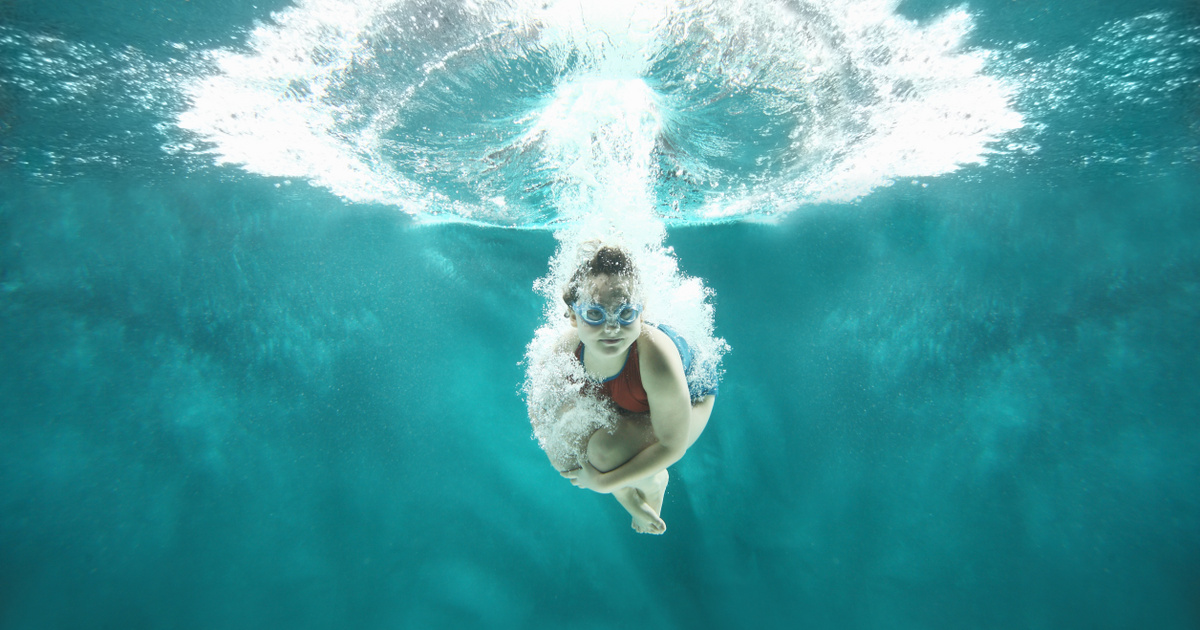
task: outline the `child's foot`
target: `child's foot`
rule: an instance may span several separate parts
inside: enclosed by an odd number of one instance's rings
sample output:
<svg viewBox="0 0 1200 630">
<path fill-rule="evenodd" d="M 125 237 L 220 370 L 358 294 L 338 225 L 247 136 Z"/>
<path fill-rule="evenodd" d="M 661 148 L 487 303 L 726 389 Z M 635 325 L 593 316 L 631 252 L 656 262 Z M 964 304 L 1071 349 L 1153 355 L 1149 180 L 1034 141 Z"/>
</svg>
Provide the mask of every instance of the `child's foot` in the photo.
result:
<svg viewBox="0 0 1200 630">
<path fill-rule="evenodd" d="M 655 510 L 650 506 L 642 492 L 636 488 L 627 487 L 612 492 L 621 504 L 632 515 L 632 528 L 640 533 L 661 534 L 665 532 L 667 526 Z"/>
<path fill-rule="evenodd" d="M 668 471 L 664 469 L 638 487 L 638 493 L 657 517 L 657 522 L 662 524 L 661 530 L 651 531 L 641 530 L 635 517 L 632 527 L 641 533 L 647 533 L 660 534 L 665 532 L 665 522 L 661 517 L 662 508 L 666 489 L 669 479 Z"/>
</svg>

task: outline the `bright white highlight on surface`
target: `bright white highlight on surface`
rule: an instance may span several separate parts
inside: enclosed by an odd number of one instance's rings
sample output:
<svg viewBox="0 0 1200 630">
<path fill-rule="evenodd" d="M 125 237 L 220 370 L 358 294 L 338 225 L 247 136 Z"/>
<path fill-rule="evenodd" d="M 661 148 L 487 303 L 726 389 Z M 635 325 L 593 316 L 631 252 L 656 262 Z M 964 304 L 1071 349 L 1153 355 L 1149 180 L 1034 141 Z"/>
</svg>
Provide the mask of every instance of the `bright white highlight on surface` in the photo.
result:
<svg viewBox="0 0 1200 630">
<path fill-rule="evenodd" d="M 219 71 L 196 82 L 187 89 L 192 106 L 179 117 L 178 125 L 208 141 L 218 164 L 239 164 L 247 171 L 268 176 L 305 178 L 351 201 L 392 203 L 417 212 L 423 190 L 363 158 L 359 138 L 345 137 L 336 131 L 340 109 L 328 103 L 328 91 L 345 69 L 368 54 L 360 40 L 375 18 L 393 3 L 374 0 L 341 1 L 309 0 L 274 15 L 274 24 L 257 27 L 250 37 L 251 56 L 221 49 L 207 53 Z"/>
<path fill-rule="evenodd" d="M 826 201 L 846 201 L 869 193 L 871 189 L 895 179 L 950 173 L 966 164 L 983 164 L 995 141 L 1023 125 L 1023 117 L 1010 107 L 1014 88 L 984 74 L 985 53 L 981 51 L 963 52 L 959 50 L 972 27 L 971 16 L 961 9 L 945 14 L 942 19 L 921 30 L 890 12 L 896 3 L 880 1 L 866 10 L 868 2 L 839 16 L 855 27 L 845 30 L 853 39 L 847 48 L 857 54 L 871 52 L 874 38 L 883 37 L 892 47 L 884 61 L 876 61 L 868 54 L 858 58 L 864 68 L 871 68 L 870 76 L 882 102 L 865 112 L 868 132 L 851 154 L 829 173 L 829 183 L 816 189 Z"/>
<path fill-rule="evenodd" d="M 983 73 L 988 52 L 963 48 L 973 20 L 963 9 L 951 11 L 932 24 L 919 25 L 895 14 L 896 0 L 779 3 L 768 0 L 735 3 L 655 1 L 470 3 L 438 7 L 405 0 L 304 0 L 253 31 L 247 53 L 219 50 L 206 53 L 218 71 L 189 86 L 190 105 L 177 124 L 205 141 L 215 159 L 263 175 L 306 179 L 350 201 L 392 204 L 416 215 L 521 225 L 521 212 L 511 196 L 487 188 L 463 160 L 485 162 L 496 149 L 475 133 L 443 140 L 457 151 L 449 158 L 434 152 L 408 165 L 389 159 L 388 147 L 409 137 L 389 138 L 396 123 L 421 107 L 422 92 L 434 78 L 452 87 L 464 70 L 494 64 L 480 71 L 494 94 L 530 78 L 518 65 L 530 54 L 547 54 L 555 66 L 546 98 L 508 124 L 524 125 L 522 151 L 542 152 L 539 175 L 556 187 L 587 176 L 580 161 L 564 163 L 558 145 L 573 115 L 569 102 L 589 91 L 642 110 L 686 136 L 693 115 L 717 99 L 743 98 L 765 122 L 764 133 L 788 133 L 791 139 L 753 163 L 762 173 L 731 173 L 709 163 L 759 142 L 760 138 L 720 134 L 720 128 L 695 141 L 708 153 L 673 155 L 688 167 L 671 167 L 705 196 L 693 220 L 730 220 L 765 212 L 772 216 L 806 203 L 852 200 L 896 179 L 938 175 L 983 162 L 1005 134 L 1022 126 L 1024 120 L 1011 106 L 1013 87 Z M 678 62 L 694 66 L 700 81 L 671 86 L 671 95 L 658 94 L 655 61 L 682 49 Z M 372 114 L 355 94 L 398 94 Z M 646 161 L 650 197 L 660 176 L 653 152 Z M 391 38 L 403 45 L 380 58 L 376 44 Z M 408 153 L 426 148 L 419 143 L 403 147 Z M 390 84 L 399 75 L 411 85 Z M 449 122 L 459 112 L 444 111 Z"/>
</svg>

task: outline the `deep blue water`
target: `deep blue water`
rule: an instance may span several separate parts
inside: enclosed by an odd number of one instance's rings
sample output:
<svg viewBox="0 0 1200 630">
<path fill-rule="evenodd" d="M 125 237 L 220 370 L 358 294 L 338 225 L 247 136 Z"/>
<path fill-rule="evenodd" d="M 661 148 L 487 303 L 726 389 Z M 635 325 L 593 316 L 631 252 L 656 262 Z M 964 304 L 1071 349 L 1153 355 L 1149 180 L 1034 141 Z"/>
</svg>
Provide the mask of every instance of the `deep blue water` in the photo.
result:
<svg viewBox="0 0 1200 630">
<path fill-rule="evenodd" d="M 167 43 L 240 47 L 253 24 L 285 4 L 66 3 L 0 7 L 12 34 L 49 36 L 94 52 L 59 54 L 61 70 L 21 61 L 19 46 L 0 49 L 0 199 L 0 628 L 265 628 L 614 627 L 642 622 L 665 628 L 1195 628 L 1200 626 L 1200 429 L 1200 247 L 1200 45 L 1182 36 L 1200 29 L 1200 17 L 1188 3 L 981 3 L 970 6 L 980 43 L 1035 42 L 1006 68 L 1054 68 L 1078 82 L 1030 87 L 1020 105 L 1040 131 L 1037 151 L 881 188 L 853 202 L 807 204 L 772 223 L 672 226 L 667 239 L 684 269 L 714 288 L 717 330 L 732 346 L 711 426 L 673 472 L 663 537 L 637 536 L 616 504 L 566 485 L 532 441 L 520 389 L 524 348 L 542 319 L 542 299 L 530 288 L 556 250 L 552 232 L 449 224 L 423 226 L 391 205 L 347 202 L 321 188 L 217 165 L 200 152 L 162 151 L 175 105 L 169 88 L 148 82 L 117 54 L 129 45 L 155 64 L 183 63 L 186 55 Z M 1146 71 L 1146 55 L 1105 25 L 1167 10 L 1177 71 Z M 1132 101 L 1091 78 L 1128 76 L 1161 86 Z M 60 97 L 75 74 L 99 85 L 80 99 Z M 900 9 L 922 20 L 952 5 L 912 1 Z"/>
</svg>

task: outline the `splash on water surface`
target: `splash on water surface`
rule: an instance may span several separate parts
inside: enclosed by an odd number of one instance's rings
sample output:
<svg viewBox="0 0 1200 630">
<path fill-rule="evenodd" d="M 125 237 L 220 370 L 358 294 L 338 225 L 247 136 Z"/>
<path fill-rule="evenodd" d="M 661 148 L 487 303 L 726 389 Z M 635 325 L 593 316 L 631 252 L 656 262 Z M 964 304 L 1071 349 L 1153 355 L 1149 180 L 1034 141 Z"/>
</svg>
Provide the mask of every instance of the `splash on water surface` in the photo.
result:
<svg viewBox="0 0 1200 630">
<path fill-rule="evenodd" d="M 263 175 L 305 178 L 351 201 L 392 204 L 421 218 L 524 227 L 554 227 L 579 218 L 563 208 L 580 164 L 564 162 L 550 135 L 557 115 L 569 119 L 572 95 L 607 85 L 639 90 L 644 112 L 660 126 L 645 171 L 652 182 L 649 203 L 670 224 L 771 218 L 806 203 L 852 200 L 898 178 L 938 175 L 985 161 L 999 139 L 1024 124 L 1011 104 L 1015 87 L 985 71 L 990 52 L 967 46 L 973 18 L 963 9 L 951 11 L 924 25 L 900 17 L 891 0 L 859 0 L 838 4 L 815 2 L 657 2 L 599 7 L 577 2 L 434 3 L 309 0 L 281 13 L 251 34 L 249 53 L 217 49 L 206 54 L 217 71 L 196 80 L 188 90 L 190 104 L 177 123 L 205 141 L 216 159 Z"/>
</svg>

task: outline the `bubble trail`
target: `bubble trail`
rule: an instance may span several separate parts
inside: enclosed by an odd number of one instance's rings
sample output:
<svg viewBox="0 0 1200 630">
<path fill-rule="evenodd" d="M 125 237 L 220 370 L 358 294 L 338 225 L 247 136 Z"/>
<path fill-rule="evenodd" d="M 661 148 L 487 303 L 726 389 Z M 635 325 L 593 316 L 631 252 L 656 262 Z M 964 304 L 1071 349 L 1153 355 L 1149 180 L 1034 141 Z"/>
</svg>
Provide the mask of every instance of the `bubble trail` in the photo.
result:
<svg viewBox="0 0 1200 630">
<path fill-rule="evenodd" d="M 553 181 L 551 194 L 564 222 L 556 232 L 559 248 L 550 263 L 550 272 L 535 285 L 546 299 L 545 322 L 527 349 L 527 375 L 525 387 L 535 437 L 559 469 L 575 468 L 591 432 L 615 422 L 614 408 L 584 393 L 578 384 L 586 381 L 579 363 L 556 347 L 568 328 L 560 292 L 576 269 L 594 253 L 599 244 L 619 246 L 633 256 L 645 302 L 644 321 L 670 324 L 690 341 L 696 354 L 691 375 L 712 386 L 719 380 L 720 359 L 729 348 L 723 339 L 713 336 L 713 310 L 708 301 L 711 293 L 700 280 L 682 275 L 672 252 L 664 247 L 665 223 L 656 212 L 655 183 L 659 175 L 655 155 L 663 129 L 660 96 L 641 78 L 649 54 L 645 32 L 622 25 L 618 16 L 629 7 L 595 8 L 589 24 L 617 23 L 617 28 L 604 33 L 603 45 L 590 48 L 587 68 L 573 80 L 560 85 L 521 143 L 525 146 L 539 146 L 541 153 L 560 166 Z"/>
</svg>

